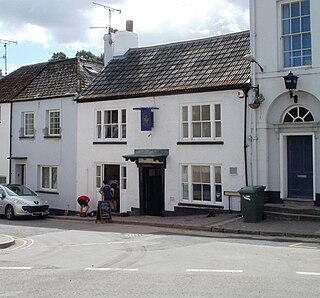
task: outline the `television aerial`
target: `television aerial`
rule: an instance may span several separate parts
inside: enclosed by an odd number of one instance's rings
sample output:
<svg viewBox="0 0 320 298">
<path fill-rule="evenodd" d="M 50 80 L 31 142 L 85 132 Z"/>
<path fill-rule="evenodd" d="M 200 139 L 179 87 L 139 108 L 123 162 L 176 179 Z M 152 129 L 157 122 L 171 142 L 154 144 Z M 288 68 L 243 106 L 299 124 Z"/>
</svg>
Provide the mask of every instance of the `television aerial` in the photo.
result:
<svg viewBox="0 0 320 298">
<path fill-rule="evenodd" d="M 0 43 L 4 45 L 4 55 L 1 57 L 0 58 L 3 58 L 5 61 L 5 75 L 7 75 L 7 45 L 11 44 L 15 44 L 19 43 L 16 41 L 1 39 L 0 39 Z"/>
<path fill-rule="evenodd" d="M 112 7 L 104 5 L 104 4 L 97 3 L 95 2 L 91 2 L 94 4 L 100 6 L 109 11 L 109 26 L 107 27 L 89 27 L 92 29 L 101 28 L 105 28 L 107 29 L 108 27 L 108 32 L 109 34 L 113 33 L 114 30 L 111 25 L 111 16 L 113 12 L 119 12 L 117 13 L 121 14 L 121 9 L 112 8 Z"/>
</svg>

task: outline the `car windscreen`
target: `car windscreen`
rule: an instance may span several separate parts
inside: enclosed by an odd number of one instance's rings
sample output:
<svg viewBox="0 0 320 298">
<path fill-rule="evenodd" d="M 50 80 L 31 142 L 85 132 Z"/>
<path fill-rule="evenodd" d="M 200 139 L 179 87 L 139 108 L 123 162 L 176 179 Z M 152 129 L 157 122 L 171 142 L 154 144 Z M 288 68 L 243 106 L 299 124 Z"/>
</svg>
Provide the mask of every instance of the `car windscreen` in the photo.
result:
<svg viewBox="0 0 320 298">
<path fill-rule="evenodd" d="M 27 187 L 22 185 L 11 185 L 6 187 L 10 188 L 13 192 L 14 192 L 20 196 L 37 196 L 37 194 Z"/>
<path fill-rule="evenodd" d="M 3 186 L 3 187 L 8 195 L 11 196 L 18 196 L 18 194 L 14 192 L 7 187 Z"/>
</svg>

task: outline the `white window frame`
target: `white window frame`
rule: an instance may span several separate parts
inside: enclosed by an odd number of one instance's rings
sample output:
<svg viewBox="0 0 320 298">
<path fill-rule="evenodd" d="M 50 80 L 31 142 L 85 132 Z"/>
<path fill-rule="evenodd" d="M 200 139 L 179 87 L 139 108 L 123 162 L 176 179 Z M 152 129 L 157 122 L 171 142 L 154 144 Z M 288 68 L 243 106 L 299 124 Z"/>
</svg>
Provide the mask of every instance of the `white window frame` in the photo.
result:
<svg viewBox="0 0 320 298">
<path fill-rule="evenodd" d="M 111 109 L 95 110 L 95 139 L 99 141 L 118 141 L 126 139 L 127 129 L 127 110 L 119 108 L 120 109 Z M 116 121 L 112 118 L 113 113 L 117 113 Z M 110 131 L 111 133 L 110 137 L 107 136 L 107 131 Z M 107 114 L 111 115 L 108 120 Z M 117 135 L 114 135 L 116 131 Z"/>
<path fill-rule="evenodd" d="M 122 190 L 126 190 L 127 188 L 127 166 L 121 165 L 120 170 L 120 186 Z"/>
<path fill-rule="evenodd" d="M 24 112 L 23 115 L 23 136 L 26 137 L 34 137 L 34 118 L 34 112 Z M 27 120 L 28 116 L 32 116 L 31 115 L 33 116 L 31 119 L 32 119 L 32 122 L 31 127 Z"/>
<path fill-rule="evenodd" d="M 312 15 L 311 6 L 312 5 L 309 1 L 310 9 L 310 14 L 308 15 L 310 19 L 310 31 L 306 32 L 302 32 L 300 27 L 300 32 L 287 34 L 283 35 L 283 24 L 282 11 L 283 5 L 289 5 L 294 2 L 299 2 L 300 5 L 303 0 L 295 0 L 291 1 L 287 0 L 285 1 L 279 1 L 278 9 L 279 19 L 279 26 L 280 46 L 280 56 L 281 68 L 285 69 L 290 68 L 309 67 L 312 65 L 313 61 L 312 54 L 313 56 L 312 39 L 312 28 L 311 19 Z M 310 33 L 311 43 L 310 52 L 311 50 L 311 59 L 310 63 L 303 64 L 303 55 L 301 58 L 302 60 L 300 65 L 295 65 L 297 66 L 291 65 L 285 66 L 285 62 L 284 53 L 285 52 L 284 45 L 284 37 L 287 36 L 296 36 L 300 35 Z M 306 50 L 309 48 L 303 48 L 301 45 L 301 51 Z M 290 17 L 285 20 L 292 20 L 291 15 Z M 301 14 L 299 15 L 300 19 L 301 19 Z M 293 51 L 292 47 L 290 51 Z"/>
<path fill-rule="evenodd" d="M 184 164 L 186 163 L 180 165 L 180 194 L 181 202 L 188 203 L 192 203 L 202 205 L 219 205 L 223 203 L 222 190 L 222 166 L 217 164 Z M 193 179 L 192 174 L 192 170 L 194 166 L 201 167 L 209 167 L 210 171 L 210 182 L 200 183 L 203 185 L 210 185 L 210 201 L 203 200 L 203 195 L 201 200 L 194 200 L 193 195 L 193 184 L 199 184 L 198 181 L 192 181 Z M 183 173 L 183 169 L 188 169 L 185 173 Z M 218 176 L 216 174 L 218 170 Z"/>
<path fill-rule="evenodd" d="M 199 104 L 182 104 L 180 107 L 180 139 L 183 141 L 209 141 L 220 140 L 222 137 L 222 109 L 220 103 L 203 103 Z M 200 117 L 203 106 L 209 106 L 210 116 L 209 120 L 205 119 L 193 120 L 192 117 L 193 107 L 200 107 Z M 199 123 L 201 128 L 201 135 L 202 133 L 202 128 L 205 123 L 209 123 L 210 127 L 210 136 L 193 136 L 193 125 Z M 184 116 L 184 111 L 188 112 L 187 113 L 187 120 Z M 219 113 L 216 113 L 217 109 L 219 109 Z"/>
<path fill-rule="evenodd" d="M 58 189 L 58 167 L 56 166 L 40 166 L 40 189 L 44 191 L 57 191 Z M 43 180 L 44 179 L 43 175 L 44 173 L 42 172 L 46 169 L 48 169 L 48 175 L 49 173 L 48 181 L 48 185 L 44 185 Z M 55 175 L 56 177 L 53 176 Z M 55 177 L 55 182 L 54 180 Z"/>
<path fill-rule="evenodd" d="M 61 136 L 61 113 L 59 109 L 54 109 L 56 110 L 48 110 L 48 136 Z M 58 113 L 59 115 L 59 117 L 51 118 L 51 115 L 55 113 Z M 58 122 L 59 123 L 51 121 L 54 119 L 58 119 Z M 56 123 L 58 124 L 54 125 L 52 125 Z"/>
<path fill-rule="evenodd" d="M 103 173 L 104 165 L 106 165 L 106 163 L 96 163 L 95 166 L 95 187 L 97 190 L 100 189 L 103 183 Z M 122 164 L 120 164 L 120 175 L 119 179 L 120 185 L 119 185 L 122 191 L 127 189 L 127 166 Z"/>
</svg>

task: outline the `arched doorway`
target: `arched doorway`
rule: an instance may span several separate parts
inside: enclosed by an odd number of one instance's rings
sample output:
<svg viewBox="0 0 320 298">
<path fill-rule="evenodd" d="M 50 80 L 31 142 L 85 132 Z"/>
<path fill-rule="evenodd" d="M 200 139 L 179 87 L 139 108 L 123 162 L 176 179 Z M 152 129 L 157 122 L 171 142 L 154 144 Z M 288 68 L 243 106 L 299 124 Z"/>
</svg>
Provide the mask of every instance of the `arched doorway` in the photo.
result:
<svg viewBox="0 0 320 298">
<path fill-rule="evenodd" d="M 320 186 L 318 175 L 320 168 L 320 159 L 319 154 L 320 140 L 319 135 L 320 129 L 320 100 L 310 93 L 299 90 L 298 94 L 298 102 L 296 103 L 289 97 L 286 92 L 273 99 L 265 112 L 266 120 L 265 127 L 259 123 L 259 146 L 257 150 L 258 157 L 260 153 L 259 166 L 259 176 L 265 178 L 265 180 L 260 179 L 261 183 L 265 183 L 269 202 L 280 202 L 287 199 L 291 200 L 314 201 L 316 204 L 320 198 L 319 190 Z M 264 149 L 266 153 L 263 156 Z"/>
</svg>

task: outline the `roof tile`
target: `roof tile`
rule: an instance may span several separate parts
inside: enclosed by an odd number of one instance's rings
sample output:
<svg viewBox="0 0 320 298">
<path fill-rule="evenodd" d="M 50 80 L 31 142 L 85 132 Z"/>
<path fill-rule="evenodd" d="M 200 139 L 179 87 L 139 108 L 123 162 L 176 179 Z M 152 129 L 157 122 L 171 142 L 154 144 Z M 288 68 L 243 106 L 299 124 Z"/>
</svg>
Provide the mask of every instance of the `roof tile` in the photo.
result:
<svg viewBox="0 0 320 298">
<path fill-rule="evenodd" d="M 201 39 L 156 46 L 130 49 L 125 55 L 113 58 L 105 68 L 89 86 L 83 92 L 77 101 L 104 100 L 122 97 L 123 98 L 135 96 L 135 97 L 144 96 L 152 94 L 157 95 L 195 90 L 224 88 L 244 84 L 250 79 L 250 64 L 242 58 L 250 52 L 250 36 L 249 31 L 241 32 Z"/>
</svg>

